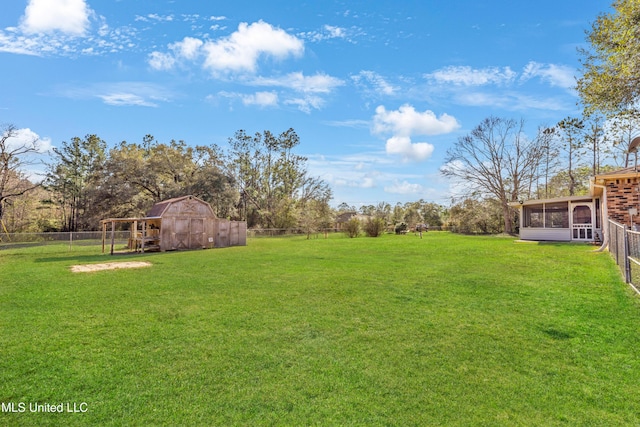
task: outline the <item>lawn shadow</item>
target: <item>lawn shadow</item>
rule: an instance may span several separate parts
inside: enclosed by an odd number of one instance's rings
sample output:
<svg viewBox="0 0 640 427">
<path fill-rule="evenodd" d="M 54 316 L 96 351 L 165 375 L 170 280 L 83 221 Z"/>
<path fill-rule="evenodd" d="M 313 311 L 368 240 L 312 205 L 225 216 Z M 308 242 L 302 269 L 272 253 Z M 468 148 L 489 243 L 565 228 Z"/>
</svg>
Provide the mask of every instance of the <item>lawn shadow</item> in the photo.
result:
<svg viewBox="0 0 640 427">
<path fill-rule="evenodd" d="M 546 329 L 542 329 L 542 333 L 543 332 L 551 338 L 555 340 L 567 340 L 573 337 L 572 336 L 572 335 L 566 332 L 562 331 L 552 328 L 548 328 Z"/>
</svg>

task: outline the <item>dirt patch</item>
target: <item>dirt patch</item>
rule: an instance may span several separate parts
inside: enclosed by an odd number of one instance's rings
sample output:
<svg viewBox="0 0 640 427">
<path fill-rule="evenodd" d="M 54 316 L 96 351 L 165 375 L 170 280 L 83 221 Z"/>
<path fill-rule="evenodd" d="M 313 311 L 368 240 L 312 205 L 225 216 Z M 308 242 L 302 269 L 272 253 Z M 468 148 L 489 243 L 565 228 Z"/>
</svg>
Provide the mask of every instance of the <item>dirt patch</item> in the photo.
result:
<svg viewBox="0 0 640 427">
<path fill-rule="evenodd" d="M 130 268 L 137 268 L 148 267 L 152 265 L 151 263 L 147 262 L 110 262 L 112 263 L 95 264 L 75 265 L 71 267 L 71 271 L 75 273 L 82 272 L 92 272 L 96 271 L 117 269 Z"/>
</svg>

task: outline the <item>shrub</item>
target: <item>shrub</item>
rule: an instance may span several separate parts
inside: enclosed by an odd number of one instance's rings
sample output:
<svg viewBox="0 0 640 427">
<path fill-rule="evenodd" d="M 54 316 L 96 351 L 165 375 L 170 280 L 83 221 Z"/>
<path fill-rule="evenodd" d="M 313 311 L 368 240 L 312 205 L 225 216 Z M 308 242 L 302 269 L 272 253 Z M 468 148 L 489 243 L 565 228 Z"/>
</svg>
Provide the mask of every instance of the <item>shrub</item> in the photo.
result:
<svg viewBox="0 0 640 427">
<path fill-rule="evenodd" d="M 402 234 L 407 232 L 408 228 L 407 224 L 403 222 L 398 224 L 395 227 L 395 234 Z"/>
<path fill-rule="evenodd" d="M 369 218 L 365 225 L 365 231 L 368 237 L 377 237 L 383 234 L 384 230 L 386 226 L 384 219 L 380 218 Z"/>
<path fill-rule="evenodd" d="M 357 237 L 359 235 L 360 231 L 360 221 L 356 218 L 351 218 L 347 223 L 346 221 L 345 229 L 345 233 L 351 238 Z"/>
</svg>

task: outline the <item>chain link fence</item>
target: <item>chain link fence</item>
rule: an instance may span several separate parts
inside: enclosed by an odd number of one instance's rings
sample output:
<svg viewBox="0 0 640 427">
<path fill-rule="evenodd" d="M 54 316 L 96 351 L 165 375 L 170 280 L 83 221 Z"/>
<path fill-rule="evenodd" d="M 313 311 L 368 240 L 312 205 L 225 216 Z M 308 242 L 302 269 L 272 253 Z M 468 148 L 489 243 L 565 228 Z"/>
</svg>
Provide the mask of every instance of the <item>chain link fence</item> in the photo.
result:
<svg viewBox="0 0 640 427">
<path fill-rule="evenodd" d="M 97 245 L 101 244 L 102 240 L 102 231 L 82 231 L 80 232 L 59 232 L 25 233 L 4 233 L 0 232 L 0 250 L 14 248 L 67 243 L 71 246 L 76 245 L 82 246 Z M 247 230 L 247 238 L 260 238 L 275 237 L 307 235 L 308 231 L 300 228 L 271 228 L 265 229 L 257 228 Z M 343 233 L 346 231 L 336 228 L 327 228 L 314 231 L 308 234 L 313 238 L 321 238 L 333 233 Z M 130 235 L 130 231 L 115 231 L 115 244 L 127 244 Z M 441 227 L 429 227 L 430 231 L 441 230 Z M 107 239 L 110 243 L 111 236 L 110 231 L 107 236 Z M 391 230 L 386 231 L 391 233 Z"/>
<path fill-rule="evenodd" d="M 82 231 L 80 232 L 58 232 L 36 233 L 0 233 L 0 250 L 7 249 L 54 244 L 61 244 L 68 243 L 70 247 L 76 245 L 80 246 L 99 245 L 102 241 L 102 231 Z M 130 235 L 130 231 L 115 231 L 115 241 L 119 244 L 126 244 Z"/>
<path fill-rule="evenodd" d="M 626 282 L 632 286 L 636 291 L 640 293 L 640 232 L 628 229 L 628 227 L 611 220 L 608 221 L 609 242 L 608 247 L 610 252 L 617 264 Z"/>
<path fill-rule="evenodd" d="M 628 246 L 627 250 L 628 254 L 629 283 L 640 293 L 640 232 L 631 230 L 627 230 L 627 238 Z"/>
</svg>

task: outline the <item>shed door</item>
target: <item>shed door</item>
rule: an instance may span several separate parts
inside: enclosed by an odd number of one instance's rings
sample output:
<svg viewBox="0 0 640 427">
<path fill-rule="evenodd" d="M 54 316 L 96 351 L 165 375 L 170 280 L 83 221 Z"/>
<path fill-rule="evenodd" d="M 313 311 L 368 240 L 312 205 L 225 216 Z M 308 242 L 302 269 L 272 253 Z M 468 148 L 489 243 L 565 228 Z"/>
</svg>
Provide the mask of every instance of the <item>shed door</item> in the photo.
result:
<svg viewBox="0 0 640 427">
<path fill-rule="evenodd" d="M 191 218 L 190 229 L 190 240 L 189 244 L 191 249 L 200 248 L 204 248 L 204 220 L 201 218 Z"/>
<path fill-rule="evenodd" d="M 190 218 L 175 218 L 175 232 L 173 237 L 172 248 L 175 249 L 186 249 L 190 248 L 189 242 L 190 234 Z"/>
<path fill-rule="evenodd" d="M 594 237 L 593 210 L 591 203 L 586 203 L 584 204 L 577 204 L 572 206 L 572 239 L 575 240 L 593 241 Z"/>
</svg>

